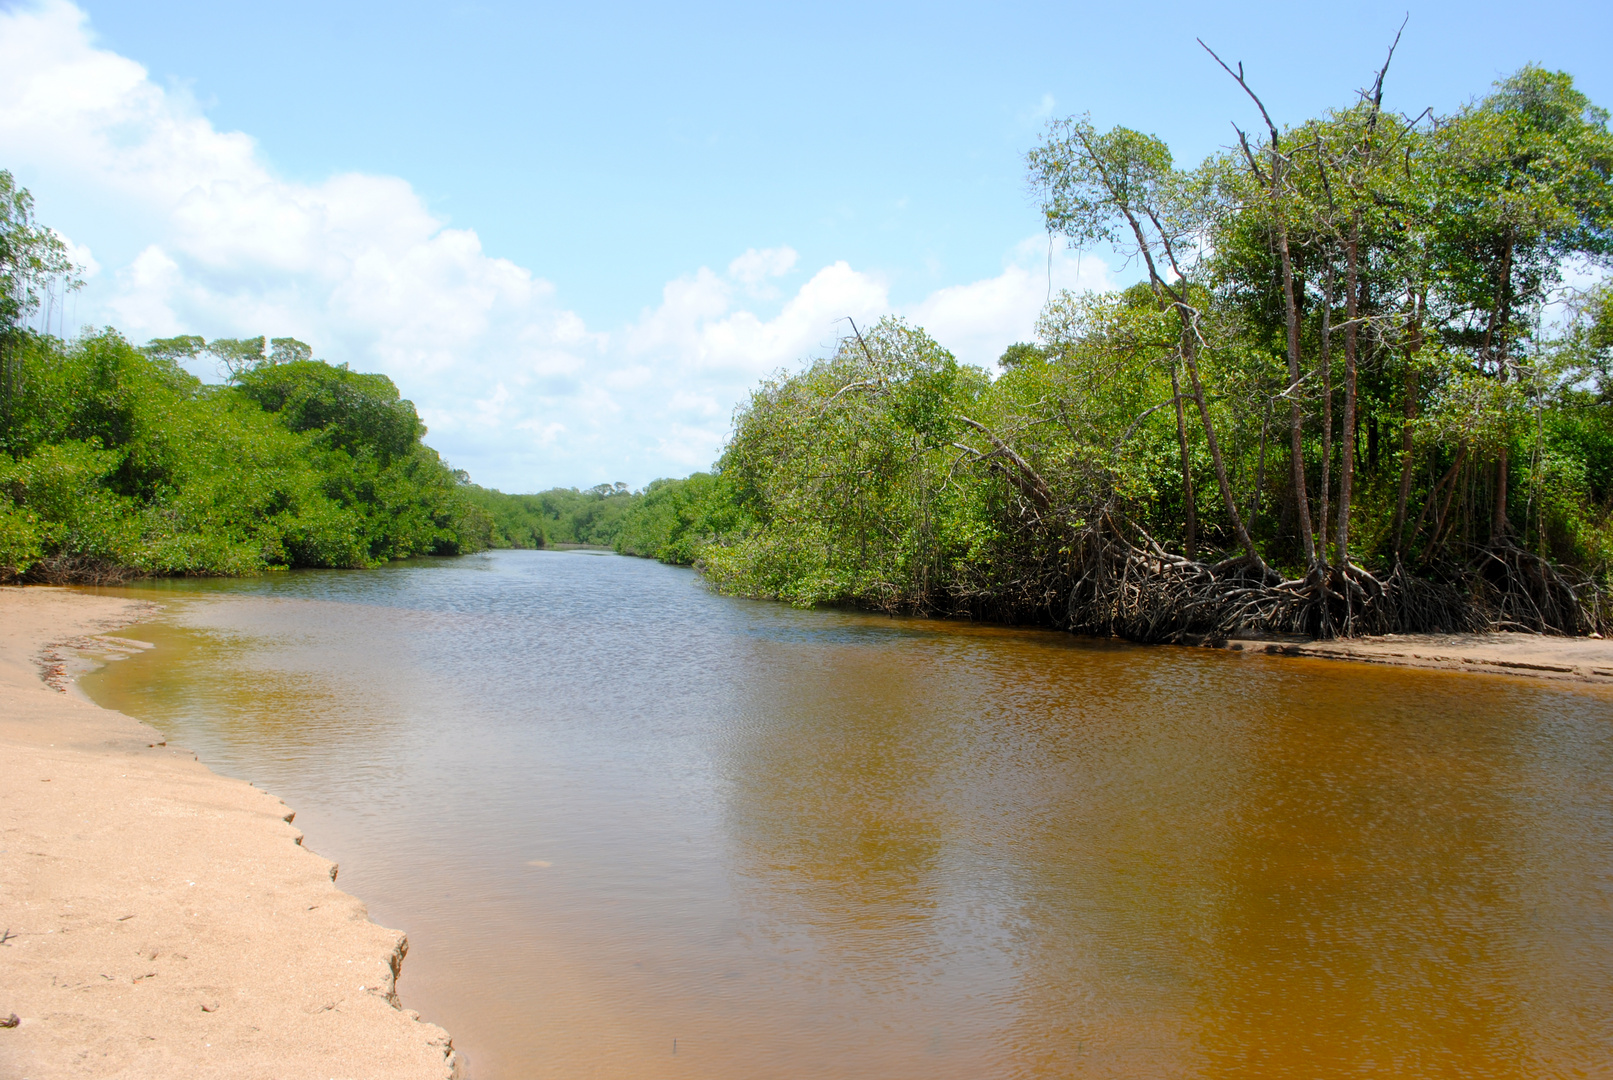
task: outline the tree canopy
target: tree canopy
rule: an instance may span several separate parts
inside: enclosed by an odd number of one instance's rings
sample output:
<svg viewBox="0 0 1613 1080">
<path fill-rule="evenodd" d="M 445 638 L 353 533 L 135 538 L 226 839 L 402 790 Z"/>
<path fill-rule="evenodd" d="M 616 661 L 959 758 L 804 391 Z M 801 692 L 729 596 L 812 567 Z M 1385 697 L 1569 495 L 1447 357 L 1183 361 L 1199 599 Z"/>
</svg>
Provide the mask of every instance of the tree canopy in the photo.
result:
<svg viewBox="0 0 1613 1080">
<path fill-rule="evenodd" d="M 1048 229 L 1079 247 L 1111 248 L 1143 273 L 1143 281 L 1115 292 L 1053 297 L 1038 323 L 1038 340 L 1009 347 L 995 376 L 959 365 L 919 329 L 892 322 L 843 340 L 835 357 L 762 384 L 742 410 L 719 468 L 750 530 L 701 556 L 719 586 L 754 595 L 1039 621 L 1154 640 L 1259 628 L 1327 634 L 1488 626 L 1571 632 L 1607 626 L 1603 595 L 1613 563 L 1613 426 L 1608 287 L 1568 288 L 1613 256 L 1613 140 L 1607 118 L 1564 74 L 1528 66 L 1451 115 L 1400 116 L 1383 107 L 1387 63 L 1355 101 L 1287 129 L 1276 125 L 1242 66 L 1222 65 L 1261 125 L 1194 168 L 1181 168 L 1160 138 L 1123 126 L 1101 131 L 1085 116 L 1054 121 L 1025 160 Z"/>
<path fill-rule="evenodd" d="M 240 572 L 275 565 L 352 566 L 423 552 L 582 544 L 698 565 L 716 587 L 747 596 L 1036 622 L 1146 640 L 1182 640 L 1254 630 L 1332 634 L 1491 627 L 1567 633 L 1611 629 L 1606 599 L 1613 561 L 1613 132 L 1569 75 L 1528 65 L 1448 115 L 1402 115 L 1384 107 L 1388 62 L 1352 100 L 1289 127 L 1278 126 L 1243 65 L 1224 63 L 1231 106 L 1259 119 L 1227 149 L 1187 168 L 1156 135 L 1075 117 L 1054 121 L 1026 156 L 1027 178 L 1050 234 L 1120 255 L 1140 278 L 1122 289 L 1050 297 L 1031 340 L 1009 345 L 994 372 L 963 364 L 921 328 L 893 318 L 849 330 L 831 354 L 764 380 L 737 409 L 731 437 L 712 471 L 630 492 L 624 483 L 512 496 L 472 486 L 423 445 L 424 427 L 388 379 L 322 363 L 296 338 L 159 339 L 138 350 L 109 330 L 62 342 L 27 319 L 72 279 L 65 244 L 32 221 L 31 201 L 0 173 L 5 377 L 0 429 L 0 573 L 49 577 L 100 567 L 147 573 Z M 182 369 L 210 357 L 223 384 L 203 384 Z"/>
</svg>

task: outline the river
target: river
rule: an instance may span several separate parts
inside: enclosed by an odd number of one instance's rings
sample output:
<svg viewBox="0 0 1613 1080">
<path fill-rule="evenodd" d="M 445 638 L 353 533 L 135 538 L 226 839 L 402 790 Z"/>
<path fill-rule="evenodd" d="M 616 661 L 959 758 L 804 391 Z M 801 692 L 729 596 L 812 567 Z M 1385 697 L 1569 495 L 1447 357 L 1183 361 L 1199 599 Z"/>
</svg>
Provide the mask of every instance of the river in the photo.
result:
<svg viewBox="0 0 1613 1080">
<path fill-rule="evenodd" d="M 123 632 L 159 645 L 84 678 L 94 700 L 151 722 L 219 772 L 246 778 L 288 801 L 311 848 L 341 863 L 340 884 L 412 942 L 398 988 L 406 1004 L 450 1030 L 477 1080 L 592 1078 L 1360 1077 L 1544 1077 L 1608 1074 L 1613 1065 L 1613 696 L 1601 691 L 1503 678 L 1084 640 L 1058 633 L 786 607 L 713 595 L 690 570 L 588 552 L 498 552 L 355 572 L 284 573 L 240 581 L 161 581 L 125 591 L 164 603 L 159 621 Z"/>
</svg>

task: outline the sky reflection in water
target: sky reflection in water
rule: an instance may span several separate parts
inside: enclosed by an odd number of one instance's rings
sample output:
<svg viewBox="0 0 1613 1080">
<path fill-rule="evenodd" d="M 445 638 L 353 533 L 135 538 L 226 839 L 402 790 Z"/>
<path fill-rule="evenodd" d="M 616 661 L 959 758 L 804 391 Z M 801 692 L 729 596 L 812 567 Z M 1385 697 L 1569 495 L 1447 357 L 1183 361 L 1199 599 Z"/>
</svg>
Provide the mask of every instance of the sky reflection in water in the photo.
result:
<svg viewBox="0 0 1613 1080">
<path fill-rule="evenodd" d="M 577 553 L 507 552 L 353 572 L 293 573 L 235 582 L 164 582 L 130 591 L 171 602 L 163 621 L 132 632 L 162 646 L 88 678 L 95 699 L 153 722 L 218 770 L 250 779 L 291 803 L 312 847 L 342 863 L 341 884 L 412 941 L 400 989 L 408 1005 L 450 1028 L 478 1077 L 692 1077 L 1553 1076 L 1605 1069 L 1613 1057 L 1613 698 L 1598 692 L 1511 680 L 1081 641 L 1065 635 L 782 607 L 712 596 L 692 573 L 637 560 Z"/>
</svg>

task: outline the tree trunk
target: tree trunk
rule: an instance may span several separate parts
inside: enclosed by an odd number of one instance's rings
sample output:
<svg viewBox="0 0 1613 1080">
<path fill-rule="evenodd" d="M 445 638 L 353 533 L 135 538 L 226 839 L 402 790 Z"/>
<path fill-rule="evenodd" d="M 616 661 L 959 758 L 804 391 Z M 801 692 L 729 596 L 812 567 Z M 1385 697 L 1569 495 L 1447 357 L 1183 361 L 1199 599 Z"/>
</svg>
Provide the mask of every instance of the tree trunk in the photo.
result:
<svg viewBox="0 0 1613 1080">
<path fill-rule="evenodd" d="M 1507 512 L 1509 462 L 1509 450 L 1504 445 L 1499 452 L 1496 465 L 1495 500 L 1491 525 L 1491 542 L 1497 542 L 1506 537 L 1510 530 Z"/>
<path fill-rule="evenodd" d="M 1411 528 L 1408 540 L 1414 542 L 1428 517 L 1430 510 L 1437 505 L 1441 494 L 1444 490 L 1447 483 L 1453 483 L 1461 459 L 1459 454 L 1457 460 L 1444 476 L 1436 479 L 1432 462 L 1430 460 L 1429 477 L 1432 482 L 1427 496 L 1417 518 Z"/>
<path fill-rule="evenodd" d="M 1425 562 L 1429 561 L 1444 541 L 1448 516 L 1453 497 L 1462 481 L 1461 469 L 1466 459 L 1466 443 L 1458 444 L 1457 456 L 1450 470 L 1451 484 L 1440 509 L 1434 532 L 1431 538 Z"/>
<path fill-rule="evenodd" d="M 1185 558 L 1196 562 L 1197 544 L 1197 530 L 1196 503 L 1191 474 L 1189 449 L 1185 429 L 1185 419 L 1177 370 L 1174 362 L 1170 368 L 1170 372 L 1181 461 L 1181 472 L 1186 514 L 1186 531 L 1184 547 Z"/>
<path fill-rule="evenodd" d="M 1183 312 L 1183 326 L 1182 351 L 1195 401 L 1203 426 L 1219 488 L 1237 539 L 1247 555 L 1258 566 L 1265 566 L 1240 515 L 1204 395 L 1196 364 L 1195 332 L 1189 321 L 1190 316 Z"/>
<path fill-rule="evenodd" d="M 10 351 L 8 347 L 8 334 L 0 328 L 0 451 L 10 450 L 12 398 L 10 363 Z"/>
<path fill-rule="evenodd" d="M 1211 418 L 1209 414 L 1196 364 L 1197 329 L 1195 325 L 1196 313 L 1187 302 L 1186 293 L 1173 290 L 1161 277 L 1144 233 L 1135 213 L 1124 204 L 1120 204 L 1121 211 L 1126 218 L 1136 240 L 1149 272 L 1151 288 L 1163 311 L 1175 308 L 1180 324 L 1181 337 L 1179 347 L 1188 372 L 1194 398 L 1202 423 L 1220 491 L 1237 539 L 1252 562 L 1264 570 L 1267 566 L 1256 549 L 1239 513 Z"/>
<path fill-rule="evenodd" d="M 1271 403 L 1268 399 L 1262 426 L 1257 462 L 1257 467 L 1249 518 L 1252 525 L 1257 523 L 1265 482 L 1265 466 L 1267 441 L 1271 410 Z"/>
<path fill-rule="evenodd" d="M 1401 446 L 1401 473 L 1393 527 L 1394 553 L 1398 560 L 1403 550 L 1405 519 L 1413 476 L 1414 424 L 1417 414 L 1418 382 L 1415 359 L 1423 344 L 1424 300 L 1422 296 L 1412 293 L 1412 323 L 1407 342 L 1404 381 L 1403 419 Z"/>
<path fill-rule="evenodd" d="M 1327 527 L 1330 517 L 1331 466 L 1333 453 L 1332 429 L 1333 425 L 1333 409 L 1330 347 L 1332 330 L 1331 311 L 1333 302 L 1334 268 L 1330 257 L 1327 275 L 1323 285 L 1323 306 L 1321 318 L 1319 373 L 1322 389 L 1322 455 L 1318 520 L 1321 524 L 1323 535 L 1321 550 L 1322 562 L 1327 562 Z"/>
<path fill-rule="evenodd" d="M 1355 459 L 1356 385 L 1359 334 L 1356 321 L 1360 308 L 1358 290 L 1358 260 L 1360 229 L 1360 211 L 1356 210 L 1352 219 L 1351 231 L 1346 248 L 1345 394 L 1342 425 L 1341 465 L 1336 549 L 1339 566 L 1349 567 L 1349 526 Z"/>
<path fill-rule="evenodd" d="M 1511 283 L 1514 241 L 1510 227 L 1506 234 L 1502 268 L 1498 288 L 1498 303 L 1486 333 L 1486 345 L 1496 362 L 1499 380 L 1503 385 L 1508 381 L 1507 352 L 1512 292 Z M 1490 533 L 1492 544 L 1501 541 L 1510 532 L 1507 514 L 1509 459 L 1509 449 L 1504 443 L 1497 456 L 1494 501 Z"/>
<path fill-rule="evenodd" d="M 1300 377 L 1299 315 L 1293 279 L 1292 264 L 1285 219 L 1278 201 L 1278 174 L 1274 148 L 1273 153 L 1272 196 L 1278 228 L 1278 242 L 1282 273 L 1287 335 L 1287 357 L 1290 382 L 1288 392 L 1290 407 L 1290 449 L 1293 495 L 1298 515 L 1302 544 L 1308 567 L 1313 569 L 1318 565 L 1306 486 L 1303 452 L 1303 413 L 1299 399 Z"/>
</svg>

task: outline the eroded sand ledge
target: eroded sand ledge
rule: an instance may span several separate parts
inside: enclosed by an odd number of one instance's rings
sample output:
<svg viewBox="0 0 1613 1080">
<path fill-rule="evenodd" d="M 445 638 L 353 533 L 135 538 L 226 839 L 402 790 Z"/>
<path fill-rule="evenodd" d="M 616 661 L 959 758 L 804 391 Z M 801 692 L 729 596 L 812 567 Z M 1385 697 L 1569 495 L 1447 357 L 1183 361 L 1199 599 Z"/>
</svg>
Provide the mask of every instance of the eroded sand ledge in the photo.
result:
<svg viewBox="0 0 1613 1080">
<path fill-rule="evenodd" d="M 41 661 L 53 642 L 111 631 L 142 616 L 143 604 L 60 589 L 0 587 L 0 935 L 0 1022 L 16 1013 L 19 1026 L 0 1029 L 0 1076 L 8 1080 L 97 1077 L 212 1077 L 248 1080 L 449 1078 L 461 1072 L 447 1032 L 398 1007 L 393 985 L 407 945 L 403 935 L 370 922 L 363 904 L 334 886 L 335 865 L 302 847 L 286 805 L 244 782 L 215 775 L 183 750 L 163 745 L 154 729 L 44 684 Z"/>
<path fill-rule="evenodd" d="M 1521 633 L 1486 634 L 1426 634 L 1388 635 L 1332 640 L 1280 639 L 1255 635 L 1243 639 L 1206 641 L 1209 646 L 1260 654 L 1299 656 L 1436 670 L 1517 676 L 1613 686 L 1613 640 L 1553 637 Z"/>
</svg>

